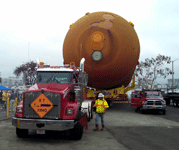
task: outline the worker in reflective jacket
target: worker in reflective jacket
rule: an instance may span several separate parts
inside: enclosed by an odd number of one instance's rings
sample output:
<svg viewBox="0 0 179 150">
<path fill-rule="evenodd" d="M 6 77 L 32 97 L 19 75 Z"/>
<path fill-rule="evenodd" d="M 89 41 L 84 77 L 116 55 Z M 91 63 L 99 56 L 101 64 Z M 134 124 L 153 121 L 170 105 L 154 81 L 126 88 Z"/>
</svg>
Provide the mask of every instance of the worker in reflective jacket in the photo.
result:
<svg viewBox="0 0 179 150">
<path fill-rule="evenodd" d="M 109 107 L 107 102 L 105 101 L 104 96 L 102 93 L 99 93 L 98 98 L 95 102 L 95 103 L 93 107 L 96 107 L 96 118 L 95 122 L 96 128 L 95 127 L 94 131 L 98 131 L 99 129 L 99 119 L 101 116 L 101 121 L 102 127 L 101 131 L 104 131 L 104 125 L 105 127 L 104 121 L 104 117 L 106 108 L 108 108 Z"/>
</svg>

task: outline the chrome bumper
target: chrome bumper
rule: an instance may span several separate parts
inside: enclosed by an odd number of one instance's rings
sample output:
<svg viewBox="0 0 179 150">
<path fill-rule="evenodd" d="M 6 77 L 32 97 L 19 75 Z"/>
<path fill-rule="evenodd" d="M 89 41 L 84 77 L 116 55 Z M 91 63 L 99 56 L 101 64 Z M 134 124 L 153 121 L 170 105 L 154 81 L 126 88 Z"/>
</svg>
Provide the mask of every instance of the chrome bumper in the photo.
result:
<svg viewBox="0 0 179 150">
<path fill-rule="evenodd" d="M 23 129 L 33 129 L 52 130 L 62 131 L 66 130 L 73 129 L 75 124 L 74 120 L 55 120 L 39 119 L 28 119 L 22 118 L 12 117 L 12 125 L 18 128 Z"/>
<path fill-rule="evenodd" d="M 166 106 L 158 105 L 153 106 L 155 105 L 143 105 L 142 108 L 144 110 L 166 110 Z"/>
</svg>

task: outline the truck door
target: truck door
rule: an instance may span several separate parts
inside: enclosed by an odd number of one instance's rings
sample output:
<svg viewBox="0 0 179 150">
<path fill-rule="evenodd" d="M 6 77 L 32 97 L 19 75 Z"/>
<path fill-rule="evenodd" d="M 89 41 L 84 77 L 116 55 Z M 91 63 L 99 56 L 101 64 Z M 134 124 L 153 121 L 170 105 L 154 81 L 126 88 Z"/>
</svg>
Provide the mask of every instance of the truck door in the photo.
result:
<svg viewBox="0 0 179 150">
<path fill-rule="evenodd" d="M 136 92 L 132 92 L 131 95 L 131 107 L 141 107 L 141 96 L 138 96 L 140 95 Z"/>
</svg>

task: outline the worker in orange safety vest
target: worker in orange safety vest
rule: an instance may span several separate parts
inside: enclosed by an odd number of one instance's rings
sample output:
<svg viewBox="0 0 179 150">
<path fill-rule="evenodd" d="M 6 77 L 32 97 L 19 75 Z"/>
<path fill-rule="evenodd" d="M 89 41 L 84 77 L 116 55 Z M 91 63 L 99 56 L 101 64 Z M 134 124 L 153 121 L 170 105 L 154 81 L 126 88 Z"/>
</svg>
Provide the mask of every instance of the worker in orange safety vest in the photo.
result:
<svg viewBox="0 0 179 150">
<path fill-rule="evenodd" d="M 101 116 L 101 121 L 102 127 L 101 131 L 104 131 L 104 125 L 105 127 L 104 118 L 105 112 L 107 108 L 109 108 L 108 104 L 104 98 L 104 95 L 101 93 L 99 93 L 98 98 L 95 102 L 94 106 L 92 107 L 96 107 L 96 118 L 95 123 L 96 129 L 95 127 L 94 131 L 98 131 L 99 129 L 99 119 Z"/>
</svg>

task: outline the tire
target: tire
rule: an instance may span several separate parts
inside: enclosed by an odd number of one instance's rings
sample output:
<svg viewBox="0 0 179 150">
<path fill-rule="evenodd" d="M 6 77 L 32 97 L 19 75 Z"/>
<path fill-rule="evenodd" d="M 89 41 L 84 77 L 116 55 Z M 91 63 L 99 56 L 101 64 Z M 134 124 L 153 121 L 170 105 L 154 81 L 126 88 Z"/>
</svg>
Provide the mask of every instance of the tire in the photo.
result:
<svg viewBox="0 0 179 150">
<path fill-rule="evenodd" d="M 170 99 L 165 99 L 166 103 L 166 105 L 170 105 Z"/>
<path fill-rule="evenodd" d="M 92 113 L 88 112 L 88 119 L 87 117 L 88 121 L 89 123 L 91 119 L 91 114 Z"/>
<path fill-rule="evenodd" d="M 166 115 L 166 110 L 163 110 L 162 113 L 164 115 Z"/>
<path fill-rule="evenodd" d="M 174 107 L 178 107 L 178 102 L 175 100 L 173 100 L 173 105 Z"/>
<path fill-rule="evenodd" d="M 113 106 L 113 102 L 110 100 L 108 101 L 107 102 L 110 108 L 111 107 Z"/>
<path fill-rule="evenodd" d="M 77 123 L 74 128 L 70 130 L 70 139 L 75 140 L 80 140 L 82 138 L 83 134 L 83 126 L 81 124 Z"/>
<path fill-rule="evenodd" d="M 93 119 L 93 107 L 91 103 L 91 118 L 89 119 Z"/>
<path fill-rule="evenodd" d="M 140 108 L 138 106 L 135 110 L 135 112 L 140 112 Z"/>
<path fill-rule="evenodd" d="M 16 128 L 16 133 L 17 137 L 22 138 L 24 138 L 28 136 L 28 129 L 22 129 Z"/>
<path fill-rule="evenodd" d="M 174 107 L 174 100 L 172 99 L 169 100 L 169 105 L 173 105 Z"/>
<path fill-rule="evenodd" d="M 141 109 L 141 113 L 144 114 L 146 113 L 146 110 Z"/>
<path fill-rule="evenodd" d="M 89 107 L 89 103 L 88 105 L 88 119 L 87 117 L 88 121 L 89 123 L 91 119 L 91 113 Z"/>
</svg>

